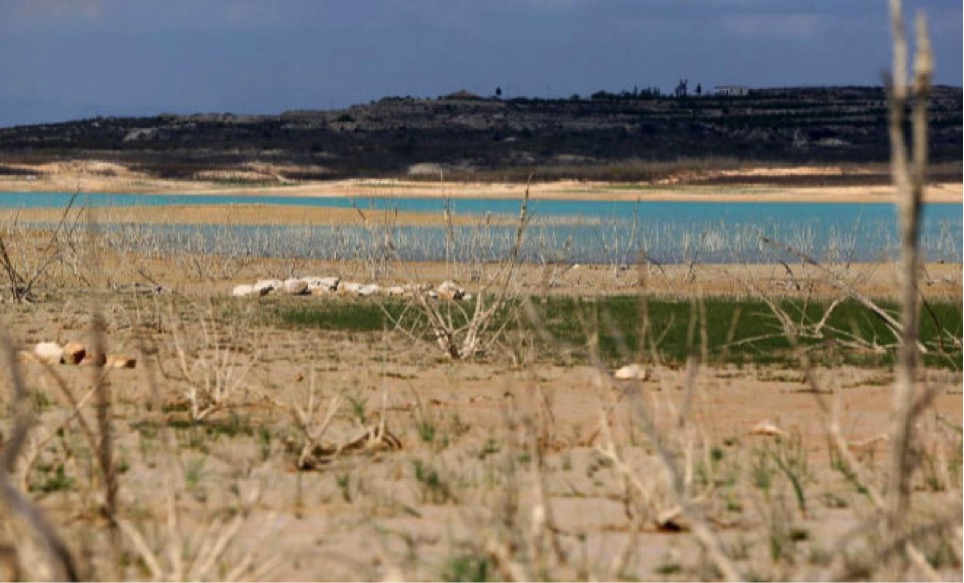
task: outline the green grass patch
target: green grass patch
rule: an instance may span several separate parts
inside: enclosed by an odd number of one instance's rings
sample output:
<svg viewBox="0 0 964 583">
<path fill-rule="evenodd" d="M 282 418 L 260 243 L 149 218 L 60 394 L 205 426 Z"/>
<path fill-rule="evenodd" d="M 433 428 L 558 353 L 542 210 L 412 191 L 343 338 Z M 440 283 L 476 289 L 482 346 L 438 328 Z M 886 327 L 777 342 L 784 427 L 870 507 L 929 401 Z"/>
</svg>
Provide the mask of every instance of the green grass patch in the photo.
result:
<svg viewBox="0 0 964 583">
<path fill-rule="evenodd" d="M 711 364 L 768 364 L 791 366 L 799 364 L 799 356 L 776 315 L 765 302 L 753 298 L 707 297 L 698 300 L 649 298 L 645 318 L 639 296 L 610 296 L 586 299 L 551 296 L 545 303 L 534 302 L 543 325 L 552 337 L 575 348 L 571 354 L 577 359 L 587 359 L 591 330 L 598 330 L 599 354 L 611 364 L 623 363 L 630 358 L 652 361 L 654 353 L 663 363 L 683 364 L 689 355 L 706 356 Z M 798 334 L 795 345 L 805 350 L 815 364 L 827 365 L 890 366 L 894 364 L 896 339 L 883 320 L 857 301 L 846 300 L 835 307 L 819 329 L 815 329 L 830 307 L 830 301 L 779 300 L 775 304 L 787 314 Z M 401 300 L 340 299 L 308 303 L 279 302 L 264 311 L 268 323 L 288 328 L 311 328 L 334 331 L 372 332 L 393 328 L 393 321 L 402 321 L 406 329 L 414 330 L 428 341 L 433 340 L 425 316 L 418 307 Z M 925 366 L 962 369 L 962 354 L 959 344 L 963 329 L 961 304 L 941 301 L 922 308 L 920 338 L 929 351 L 922 359 Z M 899 312 L 894 302 L 882 301 L 877 304 L 899 320 Z M 533 324 L 511 319 L 508 330 L 533 329 Z M 542 341 L 543 356 L 558 355 L 558 346 Z M 465 317 L 452 305 L 456 322 L 465 323 Z M 509 310 L 496 318 L 511 318 Z M 474 305 L 462 305 L 469 312 Z M 498 330 L 502 321 L 490 327 Z"/>
<path fill-rule="evenodd" d="M 462 554 L 450 558 L 445 563 L 440 577 L 440 581 L 465 582 L 483 582 L 495 580 L 497 575 L 488 557 L 480 554 Z"/>
<path fill-rule="evenodd" d="M 268 319 L 281 327 L 302 328 L 315 328 L 324 330 L 361 332 L 378 331 L 391 327 L 391 321 L 405 316 L 405 305 L 400 302 L 392 302 L 380 304 L 370 300 L 343 299 L 339 298 L 298 305 L 278 304 L 268 311 Z M 411 312 L 412 317 L 416 316 L 416 312 Z"/>
<path fill-rule="evenodd" d="M 649 299 L 647 333 L 643 334 L 644 311 L 639 296 L 618 296 L 587 300 L 572 298 L 551 298 L 541 309 L 546 328 L 554 337 L 575 345 L 587 344 L 593 329 L 599 330 L 599 353 L 613 363 L 625 361 L 628 356 L 649 359 L 654 352 L 666 363 L 683 363 L 690 354 L 707 356 L 710 362 L 737 364 L 769 364 L 794 365 L 799 362 L 793 343 L 773 311 L 765 302 L 754 299 L 708 297 L 698 300 Z M 828 301 L 780 300 L 775 304 L 788 315 L 798 332 L 797 345 L 806 350 L 815 364 L 850 364 L 868 366 L 887 366 L 894 364 L 896 339 L 881 319 L 858 302 L 847 300 L 835 307 L 817 334 L 813 333 L 831 305 Z M 963 327 L 961 305 L 949 303 L 930 304 L 930 310 L 922 309 L 920 338 L 930 352 L 923 359 L 927 366 L 960 368 L 962 354 L 951 338 L 960 338 Z M 881 307 L 897 317 L 896 305 L 892 302 L 879 302 Z"/>
</svg>

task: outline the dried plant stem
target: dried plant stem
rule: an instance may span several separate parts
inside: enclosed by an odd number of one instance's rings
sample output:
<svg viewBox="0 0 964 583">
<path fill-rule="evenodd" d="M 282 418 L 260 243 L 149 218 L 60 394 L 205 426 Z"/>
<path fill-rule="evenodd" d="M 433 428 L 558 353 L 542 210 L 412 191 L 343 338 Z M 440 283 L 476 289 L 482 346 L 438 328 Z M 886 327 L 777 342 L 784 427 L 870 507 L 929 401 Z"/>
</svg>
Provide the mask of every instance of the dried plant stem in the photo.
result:
<svg viewBox="0 0 964 583">
<path fill-rule="evenodd" d="M 71 211 L 79 194 L 79 189 L 75 189 L 64 210 L 46 246 L 40 252 L 40 263 L 30 271 L 19 268 L 11 258 L 6 243 L 0 234 L 0 265 L 6 273 L 11 289 L 12 299 L 16 302 L 30 303 L 32 288 L 46 272 L 51 265 L 61 258 L 60 245 L 59 245 L 61 233 L 70 216 Z"/>
<path fill-rule="evenodd" d="M 96 396 L 96 414 L 99 437 L 97 444 L 97 459 L 102 472 L 104 495 L 104 504 L 103 511 L 109 522 L 112 532 L 115 537 L 119 534 L 117 530 L 117 494 L 119 486 L 116 470 L 114 464 L 112 426 L 112 399 L 111 388 L 106 376 L 95 368 L 93 370 L 94 387 Z M 106 354 L 105 325 L 103 317 L 95 308 L 92 321 L 94 349 L 96 353 Z"/>
<path fill-rule="evenodd" d="M 907 48 L 900 0 L 891 0 L 890 7 L 894 40 L 894 67 L 890 99 L 890 117 L 891 161 L 900 218 L 902 279 L 901 284 L 901 341 L 899 345 L 894 389 L 891 462 L 886 501 L 887 524 L 893 536 L 898 536 L 908 526 L 906 520 L 911 503 L 911 480 L 914 465 L 912 456 L 913 428 L 916 418 L 914 404 L 914 390 L 918 356 L 917 350 L 919 319 L 918 301 L 919 225 L 927 158 L 926 141 L 927 124 L 926 113 L 933 63 L 924 17 L 917 18 L 917 51 L 913 92 L 913 150 L 909 162 L 904 136 L 905 109 L 911 89 L 906 81 L 907 61 Z"/>
<path fill-rule="evenodd" d="M 760 237 L 761 242 L 784 250 L 797 256 L 806 263 L 813 266 L 830 277 L 829 283 L 836 287 L 869 309 L 887 325 L 896 338 L 901 338 L 904 332 L 902 324 L 881 308 L 869 298 L 844 281 L 837 273 L 821 264 L 809 255 L 787 244 L 765 237 Z M 927 352 L 926 347 L 917 340 L 915 335 L 916 348 L 923 353 Z"/>
<path fill-rule="evenodd" d="M 11 483 L 10 472 L 26 440 L 31 422 L 29 410 L 29 398 L 14 350 L 6 337 L 0 334 L 0 351 L 9 376 L 13 394 L 13 429 L 10 438 L 4 441 L 0 453 L 0 508 L 5 508 L 9 515 L 15 517 L 31 530 L 40 544 L 47 564 L 45 565 L 51 580 L 70 581 L 78 581 L 79 577 L 71 553 L 62 539 L 39 509 L 34 505 Z"/>
</svg>

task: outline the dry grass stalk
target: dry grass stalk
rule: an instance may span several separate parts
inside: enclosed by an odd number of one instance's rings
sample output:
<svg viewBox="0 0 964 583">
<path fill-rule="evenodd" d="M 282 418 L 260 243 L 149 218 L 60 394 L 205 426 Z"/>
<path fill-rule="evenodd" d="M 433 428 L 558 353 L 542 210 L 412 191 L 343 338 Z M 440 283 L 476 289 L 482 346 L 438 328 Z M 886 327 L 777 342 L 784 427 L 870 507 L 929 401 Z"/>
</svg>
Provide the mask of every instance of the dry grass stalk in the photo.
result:
<svg viewBox="0 0 964 583">
<path fill-rule="evenodd" d="M 588 344 L 590 361 L 597 371 L 597 379 L 602 387 L 620 392 L 628 398 L 633 417 L 638 421 L 650 443 L 668 479 L 670 491 L 681 514 L 689 522 L 691 531 L 697 538 L 723 579 L 731 582 L 743 579 L 733 562 L 727 555 L 720 540 L 706 522 L 696 504 L 691 492 L 692 478 L 693 443 L 689 435 L 682 451 L 683 467 L 676 461 L 678 452 L 673 446 L 673 437 L 658 424 L 656 415 L 648 408 L 644 398 L 644 390 L 641 381 L 632 381 L 629 386 L 616 386 L 612 372 L 602 361 L 598 348 L 598 324 L 590 327 Z M 652 497 L 626 462 L 621 459 L 610 436 L 608 447 L 597 447 L 597 451 L 612 462 L 642 501 Z M 687 362 L 691 369 L 687 377 L 686 391 L 688 396 L 695 391 L 697 355 L 693 355 Z M 543 338 L 551 338 L 542 322 L 534 321 Z M 617 328 L 611 324 L 611 334 L 622 340 Z M 625 357 L 630 354 L 624 343 L 620 342 L 621 351 Z M 603 415 L 603 431 L 608 434 L 608 422 Z M 680 416 L 676 416 L 679 427 L 686 421 Z M 706 319 L 702 318 L 702 327 L 706 327 Z M 705 338 L 707 333 L 703 330 L 700 335 Z"/>
<path fill-rule="evenodd" d="M 23 539 L 33 539 L 39 543 L 43 563 L 30 565 L 32 577 L 42 577 L 56 581 L 78 581 L 79 576 L 71 553 L 62 539 L 37 506 L 31 503 L 12 483 L 10 473 L 27 439 L 31 421 L 29 396 L 14 349 L 6 337 L 0 334 L 0 348 L 13 394 L 12 405 L 13 429 L 10 437 L 3 441 L 0 453 L 0 509 L 26 529 Z M 29 552 L 25 543 L 14 549 L 17 554 Z M 21 560 L 20 568 L 26 567 Z"/>
<path fill-rule="evenodd" d="M 69 227 L 68 221 L 76 223 L 77 215 L 71 212 L 80 191 L 75 189 L 64 210 L 58 223 L 45 246 L 40 251 L 39 256 L 32 262 L 23 257 L 19 262 L 11 256 L 11 251 L 2 233 L 0 233 L 0 267 L 6 275 L 11 293 L 11 299 L 17 303 L 28 303 L 32 301 L 32 294 L 34 286 L 47 272 L 52 265 L 61 260 L 62 252 L 62 244 L 61 237 L 66 227 Z M 12 228 L 18 227 L 16 219 Z"/>
<path fill-rule="evenodd" d="M 309 385 L 306 391 L 305 405 L 303 407 L 294 401 L 290 405 L 290 410 L 299 431 L 302 435 L 303 443 L 297 461 L 296 467 L 302 469 L 307 467 L 307 461 L 311 455 L 314 448 L 319 442 L 327 431 L 340 409 L 341 399 L 339 395 L 333 396 L 329 401 L 327 408 L 320 424 L 316 424 L 315 417 L 316 411 L 315 370 L 311 369 Z"/>
<path fill-rule="evenodd" d="M 196 345 L 188 340 L 193 337 L 184 329 L 184 323 L 175 315 L 173 305 L 171 311 L 172 334 L 181 381 L 186 385 L 185 395 L 189 403 L 192 420 L 201 421 L 214 413 L 226 408 L 244 384 L 248 374 L 260 358 L 260 351 L 255 349 L 249 357 L 241 357 L 234 347 L 220 341 L 217 335 L 217 324 L 213 315 L 200 317 L 200 335 L 195 337 Z"/>
<path fill-rule="evenodd" d="M 494 273 L 486 273 L 484 259 L 478 256 L 475 268 L 481 274 L 472 307 L 467 309 L 458 301 L 439 301 L 434 297 L 430 297 L 426 290 L 420 290 L 415 293 L 415 301 L 428 320 L 428 324 L 440 349 L 453 360 L 463 360 L 485 351 L 498 341 L 510 321 L 507 317 L 499 326 L 494 327 L 497 321 L 496 316 L 505 310 L 517 293 L 517 278 L 521 262 L 521 251 L 529 220 L 528 205 L 530 189 L 528 184 L 522 199 L 513 242 L 508 254 L 496 267 Z M 405 331 L 400 318 L 395 318 L 385 312 L 396 328 L 414 338 L 412 331 Z"/>
<path fill-rule="evenodd" d="M 865 295 L 846 282 L 840 275 L 831 269 L 820 264 L 816 259 L 793 247 L 766 237 L 760 237 L 763 243 L 780 248 L 801 258 L 805 263 L 814 267 L 829 276 L 829 283 L 866 307 L 885 323 L 897 339 L 903 338 L 904 326 Z M 925 354 L 928 350 L 923 344 L 916 340 L 916 333 L 915 336 L 916 348 Z"/>
<path fill-rule="evenodd" d="M 924 189 L 927 155 L 927 106 L 933 70 L 933 60 L 924 16 L 917 17 L 917 52 L 914 68 L 914 84 L 911 88 L 906 80 L 908 59 L 901 0 L 891 0 L 890 7 L 894 49 L 894 68 L 890 91 L 890 117 L 891 163 L 900 218 L 901 244 L 901 276 L 902 332 L 899 345 L 894 392 L 891 462 L 886 501 L 887 522 L 893 537 L 899 537 L 907 527 L 906 519 L 911 506 L 911 480 L 915 466 L 912 453 L 914 439 L 913 430 L 917 417 L 914 406 L 915 378 L 918 360 L 918 329 L 919 325 L 918 286 L 920 208 Z M 905 109 L 911 96 L 913 100 L 912 129 L 912 151 L 909 161 L 904 135 Z"/>
</svg>

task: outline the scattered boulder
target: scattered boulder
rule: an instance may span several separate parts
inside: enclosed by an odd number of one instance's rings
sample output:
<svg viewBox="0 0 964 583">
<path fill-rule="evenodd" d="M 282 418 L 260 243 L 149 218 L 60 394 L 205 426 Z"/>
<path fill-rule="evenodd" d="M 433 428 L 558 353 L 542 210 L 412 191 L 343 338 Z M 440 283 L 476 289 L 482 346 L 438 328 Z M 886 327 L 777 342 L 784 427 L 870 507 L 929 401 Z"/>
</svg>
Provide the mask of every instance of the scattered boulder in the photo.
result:
<svg viewBox="0 0 964 583">
<path fill-rule="evenodd" d="M 136 358 L 130 355 L 124 354 L 118 354 L 116 355 L 112 355 L 107 358 L 106 365 L 107 367 L 117 369 L 132 369 L 136 367 Z"/>
<path fill-rule="evenodd" d="M 232 296 L 239 297 L 243 297 L 251 295 L 260 295 L 259 291 L 255 290 L 255 286 L 250 284 L 241 284 L 234 287 L 232 291 Z"/>
<path fill-rule="evenodd" d="M 431 290 L 432 288 L 431 284 L 421 284 L 411 283 L 402 286 L 405 291 L 413 295 Z"/>
<path fill-rule="evenodd" d="M 324 295 L 335 292 L 341 295 L 360 297 L 367 297 L 382 293 L 392 297 L 411 297 L 423 294 L 430 299 L 457 300 L 468 300 L 474 297 L 452 281 L 444 281 L 436 287 L 427 283 L 412 283 L 384 288 L 374 283 L 342 282 L 339 277 L 314 277 L 292 278 L 283 281 L 276 279 L 262 279 L 253 284 L 239 284 L 232 289 L 232 296 L 239 297 L 254 295 L 265 295 L 269 293 L 283 293 L 289 295 Z"/>
<path fill-rule="evenodd" d="M 764 420 L 753 427 L 749 432 L 751 435 L 774 436 L 785 436 L 787 433 L 768 420 Z"/>
<path fill-rule="evenodd" d="M 629 381 L 627 380 L 637 380 L 641 381 L 649 379 L 649 373 L 646 368 L 639 364 L 634 363 L 622 367 L 614 372 L 614 378 L 617 380 Z"/>
<path fill-rule="evenodd" d="M 339 294 L 346 295 L 358 295 L 359 291 L 364 285 L 356 282 L 341 282 L 339 285 L 337 290 Z"/>
<path fill-rule="evenodd" d="M 71 341 L 64 345 L 61 360 L 64 364 L 75 365 L 80 364 L 85 357 L 87 352 L 85 346 L 78 342 Z"/>
<path fill-rule="evenodd" d="M 90 366 L 101 367 L 105 365 L 107 361 L 107 357 L 104 353 L 95 351 L 88 351 L 80 363 L 81 366 Z"/>
<path fill-rule="evenodd" d="M 659 513 L 655 520 L 656 525 L 658 529 L 663 532 L 684 532 L 689 531 L 691 527 L 689 521 L 683 513 L 679 506 L 675 506 Z"/>
<path fill-rule="evenodd" d="M 266 294 L 279 289 L 283 287 L 283 281 L 276 279 L 272 279 L 268 280 L 259 280 L 254 285 L 254 290 L 262 295 Z"/>
<path fill-rule="evenodd" d="M 465 293 L 464 290 L 451 281 L 444 281 L 438 286 L 436 290 L 439 298 L 447 300 L 461 300 Z"/>
<path fill-rule="evenodd" d="M 59 364 L 131 369 L 136 367 L 136 357 L 125 354 L 107 355 L 101 352 L 90 350 L 89 352 L 81 342 L 68 342 L 63 348 L 57 342 L 39 342 L 32 352 L 21 351 L 18 356 L 24 361 L 30 361 L 51 364 Z"/>
<path fill-rule="evenodd" d="M 46 342 L 41 342 L 36 345 L 33 352 L 40 361 L 50 364 L 59 364 L 63 356 L 64 350 L 58 343 L 50 341 Z"/>
<path fill-rule="evenodd" d="M 308 282 L 301 279 L 289 279 L 284 281 L 282 289 L 285 294 L 292 295 L 301 295 L 309 293 Z"/>
<path fill-rule="evenodd" d="M 336 277 L 307 277 L 303 279 L 307 282 L 309 291 L 310 293 L 314 294 L 315 290 L 328 291 L 335 291 L 338 289 L 340 278 Z"/>
</svg>

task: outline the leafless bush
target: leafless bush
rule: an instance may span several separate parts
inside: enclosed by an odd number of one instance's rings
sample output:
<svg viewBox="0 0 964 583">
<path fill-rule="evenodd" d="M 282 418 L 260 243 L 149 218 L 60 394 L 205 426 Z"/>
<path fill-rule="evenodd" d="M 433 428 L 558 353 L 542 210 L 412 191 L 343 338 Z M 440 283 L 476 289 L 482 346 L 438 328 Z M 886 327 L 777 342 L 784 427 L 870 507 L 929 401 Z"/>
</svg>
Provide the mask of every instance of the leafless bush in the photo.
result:
<svg viewBox="0 0 964 583">
<path fill-rule="evenodd" d="M 198 329 L 189 330 L 185 321 L 173 313 L 173 304 L 171 310 L 172 334 L 177 361 L 178 372 L 176 376 L 185 388 L 185 395 L 193 421 L 200 421 L 212 414 L 229 407 L 231 403 L 246 386 L 248 373 L 258 361 L 260 354 L 259 350 L 245 345 L 243 339 L 229 337 L 222 333 L 211 307 L 201 313 L 197 323 Z M 241 333 L 239 328 L 235 333 Z"/>
<path fill-rule="evenodd" d="M 473 264 L 476 271 L 474 297 L 468 309 L 461 302 L 439 301 L 424 292 L 416 292 L 416 300 L 427 318 L 432 333 L 440 349 L 453 359 L 466 359 L 486 350 L 496 342 L 509 321 L 504 312 L 518 295 L 517 278 L 521 262 L 521 252 L 529 217 L 528 210 L 529 190 L 527 186 L 520 207 L 520 211 L 512 246 L 506 257 L 492 266 L 481 260 Z M 501 324 L 497 316 L 503 316 Z"/>
<path fill-rule="evenodd" d="M 65 238 L 76 230 L 79 214 L 73 206 L 80 192 L 75 190 L 64 210 L 60 219 L 44 245 L 35 250 L 31 238 L 39 236 L 38 232 L 28 233 L 17 217 L 0 232 L 0 267 L 5 275 L 9 287 L 11 300 L 17 303 L 31 302 L 34 298 L 33 292 L 36 286 L 49 272 L 52 267 L 62 260 L 66 249 Z"/>
<path fill-rule="evenodd" d="M 309 383 L 305 390 L 304 403 L 292 402 L 287 407 L 290 411 L 301 439 L 301 446 L 298 450 L 296 467 L 301 469 L 306 467 L 306 463 L 314 448 L 321 440 L 329 428 L 341 406 L 341 397 L 337 395 L 332 396 L 322 418 L 318 420 L 317 415 L 320 411 L 317 401 L 317 393 L 314 369 L 309 374 Z"/>
</svg>

